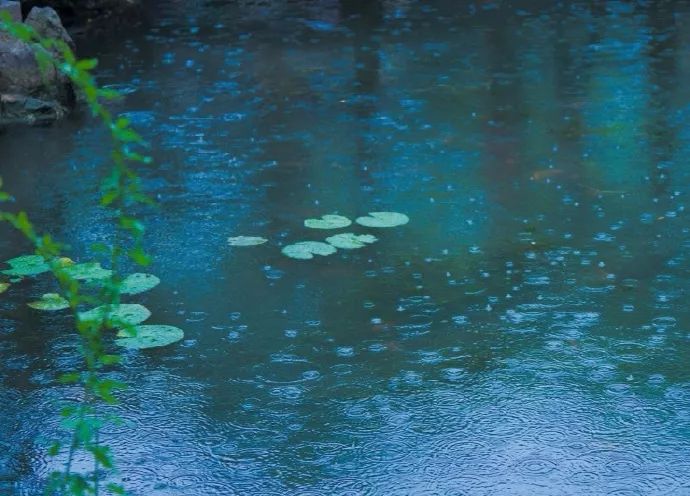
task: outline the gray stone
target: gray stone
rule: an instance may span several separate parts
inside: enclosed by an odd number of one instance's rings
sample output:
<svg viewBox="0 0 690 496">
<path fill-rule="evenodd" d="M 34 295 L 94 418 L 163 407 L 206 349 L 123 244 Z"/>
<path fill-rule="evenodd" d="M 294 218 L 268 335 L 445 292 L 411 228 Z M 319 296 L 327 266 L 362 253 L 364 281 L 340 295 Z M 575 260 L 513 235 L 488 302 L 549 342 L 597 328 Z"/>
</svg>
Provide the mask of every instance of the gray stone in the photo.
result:
<svg viewBox="0 0 690 496">
<path fill-rule="evenodd" d="M 0 0 L 0 12 L 4 12 L 8 13 L 13 21 L 17 22 L 21 22 L 22 20 L 21 5 L 19 1 Z"/>
<path fill-rule="evenodd" d="M 14 95 L 2 94 L 0 97 L 0 125 L 17 124 L 29 124 L 29 125 L 50 123 L 63 117 L 67 113 L 67 109 L 55 101 L 51 100 L 48 101 L 23 95 Z"/>
<path fill-rule="evenodd" d="M 26 24 L 34 28 L 38 34 L 45 38 L 53 38 L 64 42 L 74 51 L 75 45 L 72 39 L 62 24 L 59 16 L 55 10 L 50 7 L 33 7 L 29 13 L 25 21 Z"/>
<path fill-rule="evenodd" d="M 69 78 L 51 66 L 45 72 L 41 71 L 36 61 L 34 50 L 29 44 L 18 40 L 7 33 L 0 32 L 0 123 L 9 123 L 22 122 L 32 124 L 49 122 L 65 115 L 75 102 L 75 93 Z M 27 18 L 27 24 L 31 25 L 41 36 L 59 39 L 73 47 L 73 42 L 62 26 L 59 18 L 52 8 L 34 8 Z"/>
</svg>

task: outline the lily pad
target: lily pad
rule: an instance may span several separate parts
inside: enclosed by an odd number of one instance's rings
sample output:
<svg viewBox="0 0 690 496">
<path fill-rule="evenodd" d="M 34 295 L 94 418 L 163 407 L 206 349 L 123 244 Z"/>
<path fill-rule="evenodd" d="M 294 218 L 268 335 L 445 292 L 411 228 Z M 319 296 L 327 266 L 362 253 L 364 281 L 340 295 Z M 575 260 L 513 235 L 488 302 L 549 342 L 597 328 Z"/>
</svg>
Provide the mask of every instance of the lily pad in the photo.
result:
<svg viewBox="0 0 690 496">
<path fill-rule="evenodd" d="M 116 327 L 124 325 L 136 325 L 146 320 L 151 316 L 151 312 L 145 307 L 139 304 L 121 304 L 117 306 L 111 306 L 105 305 L 97 307 L 88 311 L 79 313 L 79 319 L 82 321 L 92 321 L 101 322 L 107 319 Z"/>
<path fill-rule="evenodd" d="M 28 303 L 28 306 L 35 309 L 45 311 L 56 311 L 65 309 L 69 307 L 69 302 L 64 298 L 60 295 L 55 293 L 47 293 L 42 296 L 40 300 Z"/>
<path fill-rule="evenodd" d="M 6 263 L 12 268 L 5 270 L 1 273 L 11 276 L 22 277 L 38 275 L 49 271 L 50 267 L 44 258 L 38 255 L 25 255 L 6 261 Z"/>
<path fill-rule="evenodd" d="M 335 247 L 327 243 L 310 241 L 305 241 L 285 246 L 282 250 L 283 254 L 291 258 L 303 260 L 313 259 L 315 255 L 326 256 L 334 253 L 337 251 Z"/>
<path fill-rule="evenodd" d="M 346 227 L 351 225 L 352 221 L 346 217 L 333 214 L 322 215 L 321 219 L 306 219 L 304 222 L 305 227 L 316 229 L 337 229 Z"/>
<path fill-rule="evenodd" d="M 361 225 L 366 227 L 383 228 L 395 227 L 409 223 L 409 218 L 407 215 L 395 212 L 370 212 L 369 216 L 357 217 L 356 222 Z"/>
<path fill-rule="evenodd" d="M 4 293 L 10 286 L 10 283 L 0 283 L 0 294 Z"/>
<path fill-rule="evenodd" d="M 135 273 L 128 276 L 123 280 L 119 291 L 123 294 L 131 294 L 129 295 L 139 294 L 149 290 L 155 287 L 160 283 L 160 279 L 154 275 L 142 273 Z"/>
<path fill-rule="evenodd" d="M 64 271 L 72 278 L 78 280 L 95 280 L 106 279 L 112 276 L 112 271 L 101 267 L 100 263 L 93 262 L 89 263 L 84 263 L 65 266 Z"/>
<path fill-rule="evenodd" d="M 230 246 L 254 246 L 263 244 L 267 242 L 268 240 L 262 237 L 248 236 L 239 236 L 235 237 L 229 237 L 228 242 Z"/>
<path fill-rule="evenodd" d="M 180 329 L 176 327 L 167 325 L 143 325 L 134 327 L 135 334 L 128 330 L 121 330 L 117 333 L 118 339 L 114 342 L 122 347 L 134 349 L 142 349 L 165 346 L 176 342 L 184 338 L 184 332 Z"/>
<path fill-rule="evenodd" d="M 342 249 L 356 249 L 364 247 L 368 244 L 374 243 L 379 240 L 375 236 L 366 234 L 364 235 L 357 235 L 353 233 L 342 233 L 326 238 L 326 241 L 337 248 Z"/>
</svg>

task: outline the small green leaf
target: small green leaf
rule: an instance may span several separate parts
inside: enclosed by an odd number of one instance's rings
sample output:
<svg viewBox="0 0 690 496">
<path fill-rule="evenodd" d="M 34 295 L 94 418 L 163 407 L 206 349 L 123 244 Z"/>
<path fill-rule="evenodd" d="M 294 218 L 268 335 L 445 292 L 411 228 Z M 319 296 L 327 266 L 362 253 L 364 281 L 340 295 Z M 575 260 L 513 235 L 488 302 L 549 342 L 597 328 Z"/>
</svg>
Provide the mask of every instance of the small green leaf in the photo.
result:
<svg viewBox="0 0 690 496">
<path fill-rule="evenodd" d="M 150 257 L 149 257 L 141 247 L 137 246 L 128 252 L 129 257 L 137 264 L 144 267 L 149 265 L 151 261 Z"/>
<path fill-rule="evenodd" d="M 346 227 L 351 225 L 352 221 L 346 217 L 333 214 L 322 215 L 321 219 L 306 219 L 304 222 L 305 227 L 316 229 L 337 229 Z"/>
<path fill-rule="evenodd" d="M 326 241 L 337 248 L 342 249 L 356 249 L 361 248 L 378 240 L 375 236 L 366 234 L 367 235 L 357 235 L 353 233 L 342 233 L 326 238 Z"/>
<path fill-rule="evenodd" d="M 126 277 L 121 283 L 120 292 L 123 294 L 131 294 L 129 295 L 139 294 L 149 290 L 160 284 L 160 279 L 152 274 L 139 273 L 135 273 Z"/>
<path fill-rule="evenodd" d="M 98 63 L 97 59 L 91 58 L 93 59 L 85 59 L 79 60 L 76 64 L 76 68 L 82 70 L 89 71 L 95 68 L 97 68 L 96 67 Z"/>
<path fill-rule="evenodd" d="M 80 381 L 80 374 L 76 372 L 70 372 L 72 373 L 67 373 L 61 374 L 58 378 L 58 382 L 62 384 L 74 384 Z"/>
<path fill-rule="evenodd" d="M 365 227 L 386 228 L 399 226 L 407 224 L 409 222 L 409 218 L 407 215 L 395 212 L 370 212 L 368 217 L 358 217 L 355 222 Z"/>
<path fill-rule="evenodd" d="M 114 365 L 120 363 L 121 359 L 122 358 L 118 355 L 107 354 L 99 356 L 99 361 L 104 365 Z"/>
<path fill-rule="evenodd" d="M 120 338 L 115 341 L 119 346 L 127 348 L 142 349 L 165 346 L 176 342 L 184 338 L 184 332 L 180 329 L 176 327 L 167 325 L 144 325 L 135 327 L 135 334 L 133 337 L 129 332 L 122 330 L 116 335 Z"/>
<path fill-rule="evenodd" d="M 113 464 L 112 457 L 110 453 L 110 448 L 106 446 L 90 444 L 87 448 L 93 455 L 95 460 L 99 463 L 105 468 L 108 469 L 112 468 Z"/>
<path fill-rule="evenodd" d="M 48 455 L 54 457 L 55 455 L 56 457 L 59 452 L 61 445 L 56 441 L 51 444 L 51 445 L 48 449 Z"/>
<path fill-rule="evenodd" d="M 283 254 L 291 258 L 303 260 L 313 259 L 315 255 L 326 256 L 334 253 L 338 250 L 333 246 L 322 242 L 306 241 L 285 246 L 282 250 Z"/>
<path fill-rule="evenodd" d="M 0 283 L 0 294 L 4 293 L 10 286 L 10 283 Z"/>
<path fill-rule="evenodd" d="M 120 496 L 124 496 L 126 493 L 124 487 L 118 484 L 113 483 L 109 483 L 106 485 L 106 489 L 111 493 Z"/>
<path fill-rule="evenodd" d="M 229 237 L 227 240 L 230 246 L 242 246 L 240 247 L 248 246 L 252 246 L 264 244 L 268 241 L 266 238 L 251 236 L 239 236 L 235 237 Z"/>
<path fill-rule="evenodd" d="M 28 306 L 35 309 L 43 311 L 56 311 L 65 309 L 69 307 L 69 302 L 64 298 L 58 294 L 54 293 L 49 293 L 43 295 L 40 300 L 28 303 Z"/>
</svg>

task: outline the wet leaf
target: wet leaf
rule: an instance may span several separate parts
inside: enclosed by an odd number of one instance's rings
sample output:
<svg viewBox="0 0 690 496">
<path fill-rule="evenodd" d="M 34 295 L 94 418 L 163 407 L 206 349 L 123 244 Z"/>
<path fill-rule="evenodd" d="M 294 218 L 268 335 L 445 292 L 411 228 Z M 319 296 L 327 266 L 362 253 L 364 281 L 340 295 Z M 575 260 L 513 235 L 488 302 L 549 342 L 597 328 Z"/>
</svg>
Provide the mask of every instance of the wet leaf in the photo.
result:
<svg viewBox="0 0 690 496">
<path fill-rule="evenodd" d="M 333 214 L 322 215 L 321 219 L 306 219 L 304 222 L 305 227 L 316 229 L 337 229 L 346 227 L 351 225 L 352 221 L 346 217 Z"/>
<path fill-rule="evenodd" d="M 0 283 L 0 294 L 4 293 L 10 286 L 10 283 Z"/>
<path fill-rule="evenodd" d="M 50 267 L 43 257 L 36 255 L 25 255 L 6 261 L 6 263 L 12 268 L 2 271 L 3 274 L 20 277 L 33 276 L 50 271 Z"/>
<path fill-rule="evenodd" d="M 112 276 L 112 271 L 101 267 L 100 263 L 93 262 L 89 263 L 84 263 L 65 266 L 64 271 L 72 278 L 78 280 L 95 280 L 106 279 Z"/>
<path fill-rule="evenodd" d="M 160 279 L 152 274 L 139 273 L 135 273 L 128 276 L 123 280 L 119 291 L 123 294 L 131 294 L 129 295 L 139 294 L 149 290 L 155 287 L 160 283 Z"/>
<path fill-rule="evenodd" d="M 361 225 L 366 227 L 385 228 L 394 227 L 406 224 L 410 221 L 407 215 L 395 212 L 370 212 L 368 216 L 360 217 L 356 219 L 356 222 Z"/>
<path fill-rule="evenodd" d="M 127 348 L 142 349 L 165 346 L 181 340 L 184 336 L 184 332 L 180 329 L 176 327 L 167 325 L 143 325 L 135 327 L 135 335 L 132 335 L 131 331 L 127 330 L 120 330 L 117 335 L 119 339 L 115 341 L 117 345 Z"/>
<path fill-rule="evenodd" d="M 342 233 L 326 238 L 326 241 L 337 248 L 342 249 L 356 249 L 361 248 L 378 240 L 375 236 L 366 234 L 367 235 L 357 235 L 353 233 Z"/>
<path fill-rule="evenodd" d="M 92 309 L 88 311 L 79 313 L 79 317 L 81 321 L 87 321 L 102 322 L 107 319 L 116 327 L 124 325 L 136 325 L 146 320 L 151 316 L 151 312 L 145 307 L 139 304 L 121 304 L 118 306 L 111 306 L 105 305 Z"/>
<path fill-rule="evenodd" d="M 285 246 L 282 250 L 283 254 L 291 258 L 303 260 L 313 259 L 315 255 L 325 256 L 330 255 L 336 252 L 336 248 L 329 244 L 321 242 L 305 241 Z"/>
<path fill-rule="evenodd" d="M 28 303 L 28 306 L 35 309 L 43 311 L 56 311 L 65 309 L 69 307 L 69 302 L 64 298 L 58 294 L 54 293 L 47 293 L 42 296 L 40 300 Z"/>
<path fill-rule="evenodd" d="M 229 237 L 228 242 L 230 246 L 252 246 L 264 244 L 268 241 L 266 238 L 250 236 L 238 236 L 236 237 Z"/>
</svg>

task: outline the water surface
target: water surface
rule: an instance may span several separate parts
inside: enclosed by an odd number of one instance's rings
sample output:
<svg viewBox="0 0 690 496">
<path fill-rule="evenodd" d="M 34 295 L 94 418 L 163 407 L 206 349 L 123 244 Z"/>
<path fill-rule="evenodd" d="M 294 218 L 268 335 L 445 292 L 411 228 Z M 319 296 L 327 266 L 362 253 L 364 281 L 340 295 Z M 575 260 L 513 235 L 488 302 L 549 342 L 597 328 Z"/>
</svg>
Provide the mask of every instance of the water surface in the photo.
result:
<svg viewBox="0 0 690 496">
<path fill-rule="evenodd" d="M 128 114 L 151 145 L 157 165 L 139 171 L 160 208 L 143 211 L 149 249 L 162 286 L 137 298 L 154 312 L 151 322 L 177 325 L 187 331 L 183 343 L 150 352 L 129 352 L 117 376 L 131 384 L 116 411 L 126 422 L 103 433 L 113 447 L 123 483 L 135 495 L 617 495 L 690 495 L 690 312 L 688 308 L 690 223 L 684 209 L 690 186 L 690 29 L 690 6 L 684 2 L 610 2 L 304 1 L 216 1 L 154 2 L 141 25 L 80 39 L 82 54 L 100 57 L 99 80 L 128 94 L 115 110 Z M 57 434 L 56 401 L 79 393 L 54 382 L 57 374 L 79 364 L 69 317 L 33 312 L 24 303 L 52 288 L 48 279 L 11 288 L 0 300 L 0 494 L 34 495 L 54 465 L 45 455 L 45 440 Z M 37 224 L 70 244 L 73 258 L 88 260 L 90 246 L 111 236 L 107 213 L 96 208 L 97 182 L 108 168 L 106 135 L 83 112 L 51 128 L 13 129 L 0 135 L 0 175 Z M 282 244 L 323 236 L 300 226 L 305 218 L 334 212 L 353 217 L 377 210 L 403 211 L 411 217 L 409 225 L 379 233 L 380 241 L 371 247 L 305 263 L 281 256 Z M 28 245 L 5 227 L 0 235 L 2 260 L 28 251 Z M 244 249 L 227 247 L 227 236 L 256 235 L 270 238 L 267 245 Z"/>
</svg>

